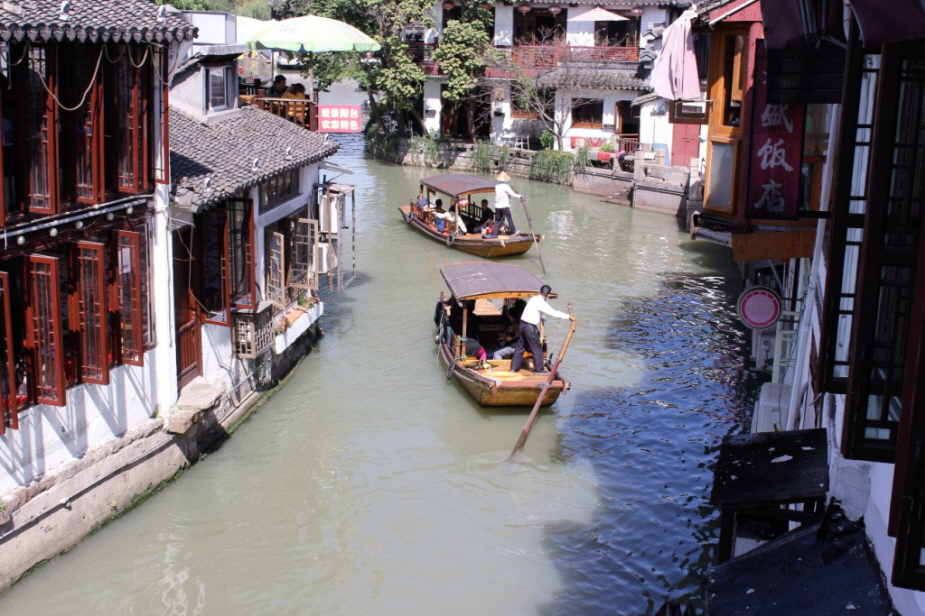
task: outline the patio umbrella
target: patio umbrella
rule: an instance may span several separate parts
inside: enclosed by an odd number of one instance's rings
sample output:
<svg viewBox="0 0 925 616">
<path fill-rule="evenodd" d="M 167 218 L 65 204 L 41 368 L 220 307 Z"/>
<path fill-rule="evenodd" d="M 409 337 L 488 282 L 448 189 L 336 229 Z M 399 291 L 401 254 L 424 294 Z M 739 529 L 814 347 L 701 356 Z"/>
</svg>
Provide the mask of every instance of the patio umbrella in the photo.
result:
<svg viewBox="0 0 925 616">
<path fill-rule="evenodd" d="M 236 16 L 236 43 L 245 44 L 258 34 L 269 28 L 275 21 L 263 21 L 243 16 Z"/>
<path fill-rule="evenodd" d="M 695 11 L 687 10 L 663 31 L 663 47 L 653 66 L 651 80 L 655 94 L 670 100 L 690 99 L 698 99 L 701 93 L 691 23 L 698 16 Z"/>
<path fill-rule="evenodd" d="M 598 6 L 591 10 L 584 13 L 567 18 L 566 22 L 595 22 L 618 21 L 626 21 L 630 19 L 607 10 Z"/>
<path fill-rule="evenodd" d="M 267 28 L 254 35 L 247 43 L 253 49 L 264 49 L 299 54 L 321 52 L 377 51 L 381 48 L 377 42 L 353 26 L 337 20 L 311 15 L 306 15 L 287 19 L 269 24 Z"/>
<path fill-rule="evenodd" d="M 265 29 L 253 36 L 247 43 L 251 49 L 262 49 L 292 54 L 309 55 L 309 95 L 313 98 L 313 53 L 322 52 L 379 51 L 380 44 L 356 28 L 338 20 L 311 15 L 305 15 L 272 23 Z"/>
</svg>

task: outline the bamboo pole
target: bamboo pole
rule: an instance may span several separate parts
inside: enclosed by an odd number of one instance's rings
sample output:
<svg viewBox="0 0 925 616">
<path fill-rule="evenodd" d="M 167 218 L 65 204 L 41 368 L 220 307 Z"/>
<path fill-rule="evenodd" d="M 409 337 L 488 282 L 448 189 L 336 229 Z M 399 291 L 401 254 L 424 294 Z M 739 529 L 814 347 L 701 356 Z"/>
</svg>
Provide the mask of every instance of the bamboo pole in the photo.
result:
<svg viewBox="0 0 925 616">
<path fill-rule="evenodd" d="M 535 418 L 548 390 L 557 374 L 558 368 L 566 352 L 573 334 L 576 329 L 576 322 L 572 319 L 569 329 L 562 347 L 548 377 L 541 387 L 541 391 L 519 438 L 512 451 L 510 458 L 512 458 L 522 450 L 530 433 Z M 571 316 L 571 306 L 569 306 L 569 313 Z"/>
<path fill-rule="evenodd" d="M 525 198 L 521 197 L 521 202 L 524 209 L 531 235 L 534 241 L 534 245 L 544 274 L 546 274 L 545 266 L 541 254 L 539 246 L 539 241 L 534 231 L 530 214 L 526 204 Z"/>
</svg>

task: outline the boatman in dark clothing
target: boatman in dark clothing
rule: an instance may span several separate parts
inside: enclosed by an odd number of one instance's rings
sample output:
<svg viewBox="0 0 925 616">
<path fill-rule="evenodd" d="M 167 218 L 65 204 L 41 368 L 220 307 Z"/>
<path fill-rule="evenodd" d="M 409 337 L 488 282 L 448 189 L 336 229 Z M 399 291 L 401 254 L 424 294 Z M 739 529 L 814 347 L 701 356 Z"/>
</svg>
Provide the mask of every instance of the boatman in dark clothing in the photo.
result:
<svg viewBox="0 0 925 616">
<path fill-rule="evenodd" d="M 566 313 L 556 310 L 549 305 L 546 299 L 551 292 L 551 288 L 547 285 L 543 285 L 540 289 L 540 293 L 529 300 L 526 305 L 521 316 L 520 329 L 520 334 L 517 340 L 511 362 L 511 372 L 517 372 L 521 368 L 525 349 L 529 350 L 533 356 L 534 374 L 543 374 L 547 372 L 544 368 L 543 362 L 542 345 L 540 338 L 539 328 L 541 317 L 545 314 L 561 319 L 568 319 L 574 321 L 574 317 Z"/>
</svg>

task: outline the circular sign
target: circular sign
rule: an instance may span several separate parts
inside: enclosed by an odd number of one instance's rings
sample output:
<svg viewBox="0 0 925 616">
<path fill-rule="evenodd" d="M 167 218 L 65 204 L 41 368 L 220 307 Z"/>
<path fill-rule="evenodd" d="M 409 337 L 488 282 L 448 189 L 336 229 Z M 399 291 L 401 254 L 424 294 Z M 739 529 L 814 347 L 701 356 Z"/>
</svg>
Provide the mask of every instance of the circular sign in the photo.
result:
<svg viewBox="0 0 925 616">
<path fill-rule="evenodd" d="M 781 313 L 781 298 L 772 288 L 761 286 L 749 288 L 740 295 L 737 305 L 737 313 L 745 325 L 753 329 L 763 329 L 775 325 Z"/>
</svg>

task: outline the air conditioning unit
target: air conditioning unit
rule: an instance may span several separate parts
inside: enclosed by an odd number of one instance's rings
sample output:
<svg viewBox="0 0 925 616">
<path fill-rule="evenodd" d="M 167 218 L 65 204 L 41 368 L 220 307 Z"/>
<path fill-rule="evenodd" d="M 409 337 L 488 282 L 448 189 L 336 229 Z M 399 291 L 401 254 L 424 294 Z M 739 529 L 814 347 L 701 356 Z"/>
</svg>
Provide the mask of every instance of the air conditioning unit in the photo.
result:
<svg viewBox="0 0 925 616">
<path fill-rule="evenodd" d="M 344 195 L 339 193 L 332 192 L 322 197 L 319 209 L 319 231 L 322 233 L 333 234 L 337 234 L 342 224 L 342 216 L 344 200 Z"/>
<path fill-rule="evenodd" d="M 770 432 L 783 430 L 786 428 L 787 416 L 791 394 L 791 386 L 786 384 L 769 382 L 762 385 L 752 418 L 751 432 Z"/>
<path fill-rule="evenodd" d="M 319 274 L 328 274 L 336 268 L 336 256 L 329 242 L 319 242 L 317 256 L 317 270 Z"/>
</svg>

